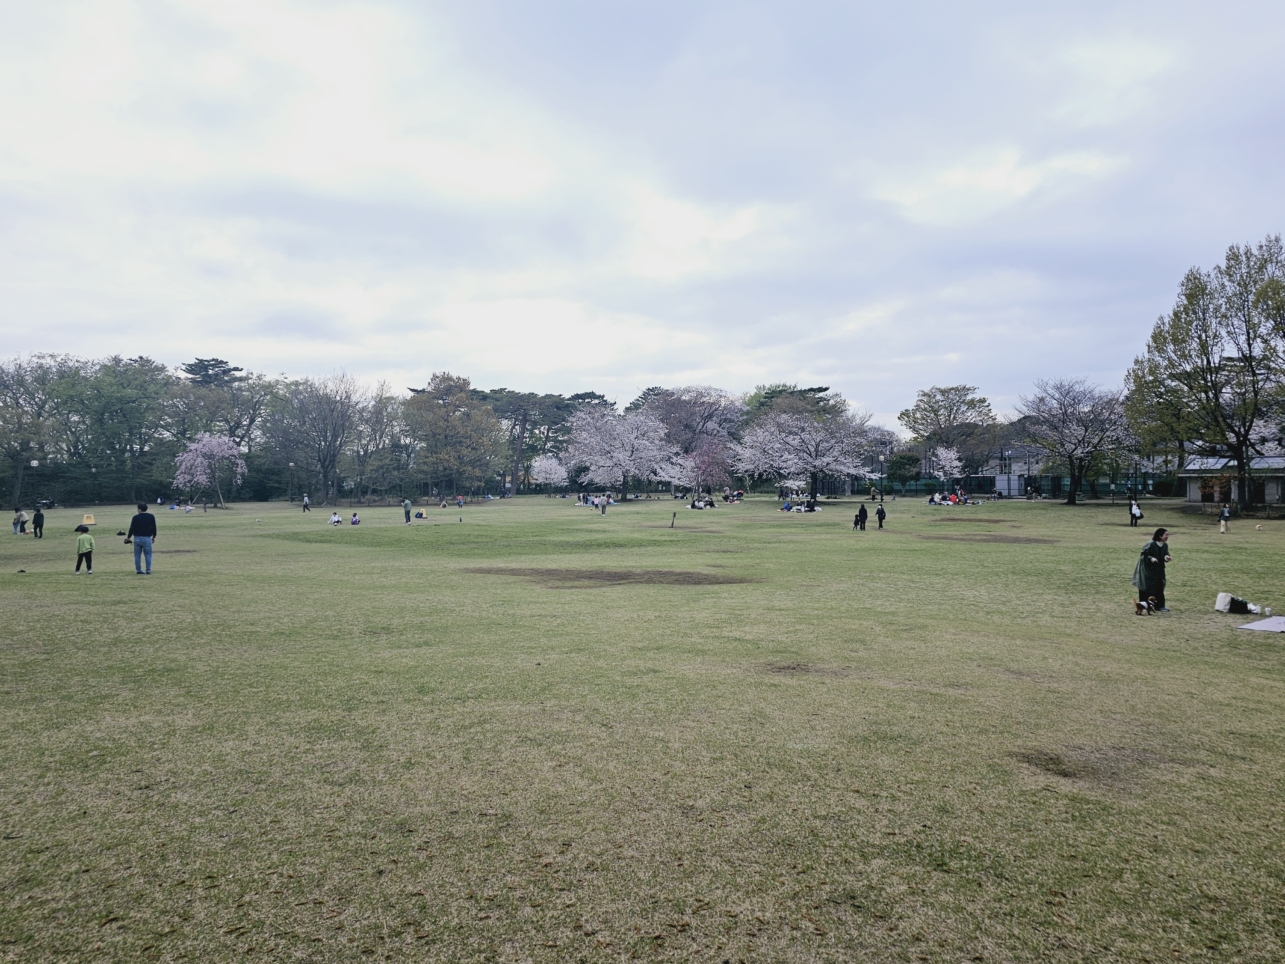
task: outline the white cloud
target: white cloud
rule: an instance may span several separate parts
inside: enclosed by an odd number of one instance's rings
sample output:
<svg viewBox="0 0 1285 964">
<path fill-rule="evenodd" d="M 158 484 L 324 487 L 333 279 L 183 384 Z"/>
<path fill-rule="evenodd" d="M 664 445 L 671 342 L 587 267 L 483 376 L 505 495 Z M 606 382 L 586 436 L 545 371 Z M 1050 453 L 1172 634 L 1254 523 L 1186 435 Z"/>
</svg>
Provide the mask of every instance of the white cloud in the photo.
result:
<svg viewBox="0 0 1285 964">
<path fill-rule="evenodd" d="M 911 219 L 927 223 L 957 225 L 987 217 L 1028 199 L 1037 192 L 1055 192 L 1073 189 L 1076 181 L 1100 178 L 1110 173 L 1123 162 L 1119 159 L 1088 151 L 1070 152 L 1035 161 L 1024 161 L 1020 149 L 1008 147 L 978 153 L 945 166 L 904 175 L 893 175 L 875 188 L 874 197 L 898 204 Z"/>
<path fill-rule="evenodd" d="M 824 31 L 807 11 L 718 4 L 670 18 L 609 5 L 439 9 L 400 2 L 98 0 L 77 4 L 13 4 L 0 43 L 0 331 L 12 351 L 69 350 L 85 354 L 148 351 L 171 364 L 216 353 L 255 370 L 323 373 L 339 368 L 413 384 L 446 367 L 486 384 L 568 391 L 594 388 L 626 399 L 650 383 L 709 382 L 737 390 L 780 379 L 832 384 L 875 411 L 897 411 L 923 385 L 967 380 L 998 396 L 1024 390 L 1032 376 L 1065 373 L 1117 379 L 1184 268 L 1285 223 L 1271 159 L 1279 154 L 1272 87 L 1283 16 L 1263 7 L 1254 18 L 1157 19 L 1164 8 L 993 18 L 944 6 L 920 18 L 889 11 L 828 11 Z M 1220 124 L 1217 137 L 1192 137 L 1193 117 Z"/>
</svg>

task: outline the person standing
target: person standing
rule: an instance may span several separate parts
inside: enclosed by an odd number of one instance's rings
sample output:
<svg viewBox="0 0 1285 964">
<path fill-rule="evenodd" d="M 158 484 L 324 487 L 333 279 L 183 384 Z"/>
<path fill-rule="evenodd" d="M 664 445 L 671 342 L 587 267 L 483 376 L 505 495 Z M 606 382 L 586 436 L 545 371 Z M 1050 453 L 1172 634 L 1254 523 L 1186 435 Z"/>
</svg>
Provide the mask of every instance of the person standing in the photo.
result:
<svg viewBox="0 0 1285 964">
<path fill-rule="evenodd" d="M 1229 528 L 1229 523 L 1231 516 L 1231 511 L 1228 503 L 1224 502 L 1219 513 L 1220 530 L 1220 534 L 1228 534 Z"/>
<path fill-rule="evenodd" d="M 203 496 L 202 504 L 203 506 L 203 512 L 208 513 L 208 499 Z"/>
<path fill-rule="evenodd" d="M 302 512 L 306 513 L 310 511 L 310 501 L 308 496 L 305 492 L 302 499 Z"/>
<path fill-rule="evenodd" d="M 404 513 L 405 524 L 411 524 L 411 514 L 413 506 L 412 502 L 408 498 L 404 498 L 402 505 Z"/>
<path fill-rule="evenodd" d="M 875 514 L 878 521 L 878 529 L 883 530 L 884 526 L 884 522 L 887 514 L 882 503 L 877 508 Z"/>
<path fill-rule="evenodd" d="M 75 573 L 80 574 L 82 561 L 86 566 L 87 574 L 92 574 L 92 555 L 95 542 L 87 526 L 82 524 L 74 529 L 77 534 L 77 550 L 78 556 L 76 564 Z"/>
<path fill-rule="evenodd" d="M 38 539 L 42 539 L 45 519 L 41 508 L 37 505 L 32 520 L 32 528 L 34 537 Z"/>
<path fill-rule="evenodd" d="M 858 510 L 857 517 L 858 527 L 860 531 L 865 531 L 869 514 L 865 505 L 863 503 Z"/>
<path fill-rule="evenodd" d="M 136 574 L 151 574 L 154 541 L 157 537 L 157 525 L 155 516 L 150 513 L 146 504 L 140 503 L 136 505 L 139 512 L 132 518 L 125 542 L 133 544 Z M 145 572 L 143 566 L 144 561 L 146 566 Z"/>
<path fill-rule="evenodd" d="M 1138 588 L 1139 602 L 1160 612 L 1168 612 L 1165 596 L 1166 578 L 1166 564 L 1172 560 L 1168 547 L 1169 531 L 1162 527 L 1156 530 L 1151 540 L 1143 548 L 1136 565 L 1132 583 Z"/>
<path fill-rule="evenodd" d="M 1137 527 L 1139 520 L 1144 516 L 1135 498 L 1130 497 L 1129 514 L 1131 527 Z"/>
</svg>

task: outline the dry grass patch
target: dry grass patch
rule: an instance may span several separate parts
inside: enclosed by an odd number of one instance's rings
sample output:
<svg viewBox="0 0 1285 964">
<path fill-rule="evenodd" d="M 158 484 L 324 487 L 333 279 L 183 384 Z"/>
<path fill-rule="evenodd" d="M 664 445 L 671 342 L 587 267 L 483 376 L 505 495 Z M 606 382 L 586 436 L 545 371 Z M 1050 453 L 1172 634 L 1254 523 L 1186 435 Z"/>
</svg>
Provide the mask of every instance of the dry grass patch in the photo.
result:
<svg viewBox="0 0 1285 964">
<path fill-rule="evenodd" d="M 1082 781 L 1119 787 L 1132 782 L 1146 769 L 1161 764 L 1162 759 L 1151 751 L 1119 746 L 1071 746 L 1057 751 L 1039 748 L 1030 748 L 1014 752 L 1013 757 L 1038 771 L 1065 779 Z"/>
<path fill-rule="evenodd" d="M 567 568 L 475 567 L 469 567 L 462 571 L 475 574 L 521 577 L 552 588 L 580 586 L 586 587 L 628 585 L 696 586 L 742 584 L 755 581 L 749 577 L 693 571 L 663 570 L 623 570 Z"/>
<path fill-rule="evenodd" d="M 951 541 L 971 543 L 1020 544 L 1032 545 L 1037 544 L 1057 544 L 1060 540 L 1046 538 L 1008 535 L 995 533 L 977 534 L 944 534 L 924 533 L 917 536 L 921 539 L 939 541 Z"/>
</svg>

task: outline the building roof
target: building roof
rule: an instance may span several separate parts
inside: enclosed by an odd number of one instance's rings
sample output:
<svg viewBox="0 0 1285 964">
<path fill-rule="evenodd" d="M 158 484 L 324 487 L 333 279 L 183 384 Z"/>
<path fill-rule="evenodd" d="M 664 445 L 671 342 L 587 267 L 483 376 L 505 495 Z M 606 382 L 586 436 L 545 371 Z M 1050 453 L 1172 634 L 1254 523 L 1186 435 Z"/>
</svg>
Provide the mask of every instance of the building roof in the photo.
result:
<svg viewBox="0 0 1285 964">
<path fill-rule="evenodd" d="M 1225 472 L 1234 468 L 1233 460 L 1223 457 L 1188 458 L 1185 466 L 1177 475 L 1182 476 Z M 1250 472 L 1285 472 L 1285 456 L 1254 456 L 1250 461 Z"/>
</svg>

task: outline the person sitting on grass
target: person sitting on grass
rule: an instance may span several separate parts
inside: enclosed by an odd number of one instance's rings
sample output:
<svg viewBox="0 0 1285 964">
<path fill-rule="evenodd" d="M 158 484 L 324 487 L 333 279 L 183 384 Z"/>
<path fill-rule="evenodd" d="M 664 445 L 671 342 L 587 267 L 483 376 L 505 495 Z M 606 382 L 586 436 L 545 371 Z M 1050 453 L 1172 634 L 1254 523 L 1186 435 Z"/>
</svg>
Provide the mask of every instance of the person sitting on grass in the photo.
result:
<svg viewBox="0 0 1285 964">
<path fill-rule="evenodd" d="M 351 525 L 355 526 L 360 524 L 360 520 L 358 515 L 356 511 L 353 512 L 350 522 Z"/>
<path fill-rule="evenodd" d="M 338 526 L 342 524 L 342 520 L 337 510 L 332 512 L 330 519 L 328 520 L 331 525 Z"/>
</svg>

